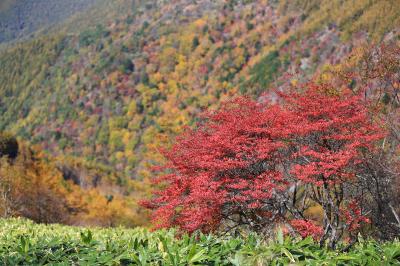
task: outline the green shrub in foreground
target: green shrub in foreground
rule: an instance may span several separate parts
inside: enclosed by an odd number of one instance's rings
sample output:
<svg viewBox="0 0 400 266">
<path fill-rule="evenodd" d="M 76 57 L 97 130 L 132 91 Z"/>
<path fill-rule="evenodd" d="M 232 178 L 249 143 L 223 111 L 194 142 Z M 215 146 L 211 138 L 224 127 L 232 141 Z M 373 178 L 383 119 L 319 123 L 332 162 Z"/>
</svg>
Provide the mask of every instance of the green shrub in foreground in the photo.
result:
<svg viewBox="0 0 400 266">
<path fill-rule="evenodd" d="M 58 225 L 45 225 L 37 224 L 25 219 L 0 220 L 0 265 L 290 265 L 400 265 L 400 241 L 380 244 L 374 241 L 366 241 L 362 240 L 346 253 L 342 253 L 321 248 L 309 238 L 302 240 L 285 238 L 279 233 L 274 241 L 264 241 L 259 237 L 254 235 L 238 238 L 231 237 L 221 238 L 212 235 L 184 236 L 176 238 L 173 230 L 151 232 L 143 228 L 128 229 L 120 228 L 109 229 L 93 228 L 88 229 Z"/>
</svg>

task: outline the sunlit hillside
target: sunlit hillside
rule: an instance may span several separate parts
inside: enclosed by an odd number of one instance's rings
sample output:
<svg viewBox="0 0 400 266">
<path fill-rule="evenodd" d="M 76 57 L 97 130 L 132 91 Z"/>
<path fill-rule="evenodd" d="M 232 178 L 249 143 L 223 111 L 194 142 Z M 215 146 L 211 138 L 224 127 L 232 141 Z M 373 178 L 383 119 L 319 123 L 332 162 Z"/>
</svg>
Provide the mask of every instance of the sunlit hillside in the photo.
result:
<svg viewBox="0 0 400 266">
<path fill-rule="evenodd" d="M 285 1 L 190 1 L 186 0 L 164 1 L 70 1 L 47 2 L 8 1 L 1 4 L 0 41 L 15 40 L 11 43 L 3 43 L 0 55 L 0 131 L 8 132 L 39 150 L 43 158 L 53 162 L 63 178 L 86 190 L 96 190 L 100 195 L 120 197 L 137 207 L 138 194 L 148 196 L 149 180 L 152 176 L 151 167 L 164 161 L 159 150 L 168 146 L 186 125 L 192 125 L 201 111 L 207 108 L 215 109 L 223 101 L 239 95 L 248 95 L 255 98 L 272 89 L 282 90 L 317 76 L 327 78 L 325 71 L 348 62 L 349 56 L 375 44 L 399 42 L 400 8 L 397 0 L 366 1 L 314 1 L 307 0 Z M 16 9 L 28 13 L 18 26 Z M 15 38 L 27 36 L 37 30 L 35 36 L 22 41 Z M 89 8 L 81 13 L 75 13 L 84 6 Z"/>
</svg>

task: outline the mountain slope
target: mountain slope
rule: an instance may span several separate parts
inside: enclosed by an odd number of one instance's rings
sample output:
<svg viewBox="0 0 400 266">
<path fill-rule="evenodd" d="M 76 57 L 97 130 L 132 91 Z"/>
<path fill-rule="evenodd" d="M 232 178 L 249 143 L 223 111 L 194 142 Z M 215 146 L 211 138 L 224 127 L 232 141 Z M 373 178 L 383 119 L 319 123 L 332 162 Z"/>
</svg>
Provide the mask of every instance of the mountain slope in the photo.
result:
<svg viewBox="0 0 400 266">
<path fill-rule="evenodd" d="M 223 100 L 241 93 L 256 96 L 273 87 L 285 88 L 294 82 L 307 80 L 323 65 L 340 63 L 357 47 L 366 42 L 380 42 L 383 38 L 397 40 L 400 15 L 397 1 L 312 1 L 308 0 L 286 1 L 200 1 L 177 0 L 173 1 L 119 1 L 109 19 L 99 17 L 99 11 L 80 19 L 99 19 L 96 26 L 71 30 L 76 24 L 72 21 L 53 32 L 4 49 L 0 54 L 0 129 L 9 131 L 42 147 L 54 156 L 66 155 L 110 168 L 128 178 L 144 179 L 149 177 L 148 166 L 159 163 L 162 159 L 157 150 L 160 146 L 164 146 L 204 108 L 217 106 Z M 126 12 L 118 12 L 125 4 Z"/>
</svg>

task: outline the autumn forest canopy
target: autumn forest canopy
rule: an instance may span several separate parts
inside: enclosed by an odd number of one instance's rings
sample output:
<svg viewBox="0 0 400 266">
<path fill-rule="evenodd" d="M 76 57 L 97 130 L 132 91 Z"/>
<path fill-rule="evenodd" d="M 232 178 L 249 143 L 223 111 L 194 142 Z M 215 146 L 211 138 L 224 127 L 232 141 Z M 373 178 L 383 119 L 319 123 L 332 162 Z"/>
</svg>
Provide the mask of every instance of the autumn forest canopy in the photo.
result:
<svg viewBox="0 0 400 266">
<path fill-rule="evenodd" d="M 200 262 L 242 265 L 231 261 L 252 257 L 247 252 L 261 252 L 257 243 L 279 236 L 276 245 L 272 243 L 267 254 L 279 253 L 291 262 L 309 259 L 308 255 L 289 256 L 285 251 L 308 246 L 352 252 L 363 245 L 362 239 L 390 243 L 395 251 L 385 256 L 399 262 L 400 207 L 400 4 L 394 0 L 338 0 L 192 1 L 92 0 L 69 0 L 52 5 L 44 1 L 10 1 L 0 5 L 0 218 L 0 227 L 14 228 L 12 223 L 37 227 L 14 217 L 22 217 L 44 224 L 59 223 L 72 226 L 127 227 L 146 227 L 158 231 L 153 234 L 138 228 L 130 232 L 138 237 L 132 247 L 147 246 L 147 250 L 158 249 L 149 255 L 125 253 L 131 264 L 166 260 L 166 252 L 185 244 L 193 246 L 170 260 L 174 266 Z M 223 246 L 218 239 L 230 236 L 239 248 L 227 248 L 224 262 L 211 260 L 210 251 L 197 251 L 196 236 L 203 243 L 214 241 Z M 77 241 L 71 234 L 70 243 L 90 246 L 100 244 L 87 231 Z M 167 247 L 165 238 L 176 239 L 176 246 Z M 10 256 L 7 263 L 20 263 L 19 258 Z M 21 245 L 32 246 L 22 233 Z M 119 230 L 106 229 L 105 234 L 110 237 Z M 21 248 L 21 262 L 29 252 Z M 153 235 L 162 243 L 153 247 Z M 36 15 L 42 11 L 50 15 L 45 18 Z M 106 244 L 106 251 L 117 251 Z M 209 232 L 216 238 L 205 239 Z M 163 252 L 162 259 L 155 252 Z"/>
</svg>

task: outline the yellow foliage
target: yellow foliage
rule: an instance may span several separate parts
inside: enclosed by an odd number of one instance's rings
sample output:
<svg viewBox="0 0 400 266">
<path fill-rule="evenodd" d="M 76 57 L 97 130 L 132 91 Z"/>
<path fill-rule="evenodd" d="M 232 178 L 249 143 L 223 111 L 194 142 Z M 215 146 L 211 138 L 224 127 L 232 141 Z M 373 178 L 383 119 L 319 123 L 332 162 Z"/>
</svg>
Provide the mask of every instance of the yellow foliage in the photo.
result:
<svg viewBox="0 0 400 266">
<path fill-rule="evenodd" d="M 115 155 L 117 160 L 121 161 L 124 157 L 124 153 L 120 151 L 118 152 L 116 152 Z"/>
<path fill-rule="evenodd" d="M 161 73 L 157 72 L 151 75 L 150 76 L 150 82 L 156 84 L 161 82 L 162 81 L 162 77 Z"/>
<path fill-rule="evenodd" d="M 117 71 L 112 72 L 108 77 L 108 80 L 111 84 L 112 85 L 114 86 L 118 84 L 119 72 Z"/>
<path fill-rule="evenodd" d="M 188 31 L 181 34 L 180 41 L 180 48 L 179 52 L 184 55 L 187 56 L 189 55 L 192 50 L 192 42 L 195 35 L 193 32 L 189 31 Z"/>
<path fill-rule="evenodd" d="M 61 174 L 56 168 L 37 157 L 25 144 L 19 143 L 20 149 L 18 157 L 12 161 L 5 158 L 0 158 L 0 191 L 2 195 L 0 202 L 1 216 L 24 216 L 39 222 L 47 222 L 45 223 L 60 222 L 69 223 L 72 218 L 72 214 L 67 210 L 74 209 L 78 210 L 82 208 L 82 203 L 77 200 L 79 198 L 71 198 L 69 189 L 76 190 L 73 184 L 65 183 Z"/>
<path fill-rule="evenodd" d="M 207 23 L 205 19 L 200 18 L 200 19 L 195 20 L 193 23 L 198 29 L 202 29 L 206 24 L 207 26 Z"/>
<path fill-rule="evenodd" d="M 127 116 L 128 115 L 130 117 L 134 116 L 136 114 L 137 104 L 136 106 L 136 101 L 131 101 L 128 106 Z"/>
<path fill-rule="evenodd" d="M 81 223 L 102 226 L 115 226 L 119 225 L 130 226 L 135 226 L 144 225 L 147 219 L 146 215 L 140 214 L 135 213 L 133 206 L 128 205 L 126 200 L 118 196 L 106 195 L 106 196 L 99 194 L 96 190 L 91 190 L 86 193 L 88 193 L 88 197 L 87 214 L 81 216 Z"/>
<path fill-rule="evenodd" d="M 367 31 L 372 39 L 378 41 L 388 30 L 396 28 L 400 23 L 400 10 L 398 7 L 398 1 L 394 0 L 321 0 L 286 0 L 280 2 L 280 12 L 284 14 L 292 12 L 298 12 L 299 7 L 307 16 L 298 34 L 305 33 L 310 33 L 333 22 L 337 24 L 340 28 L 344 39 L 348 39 L 352 34 L 358 31 L 363 30 Z"/>
</svg>

